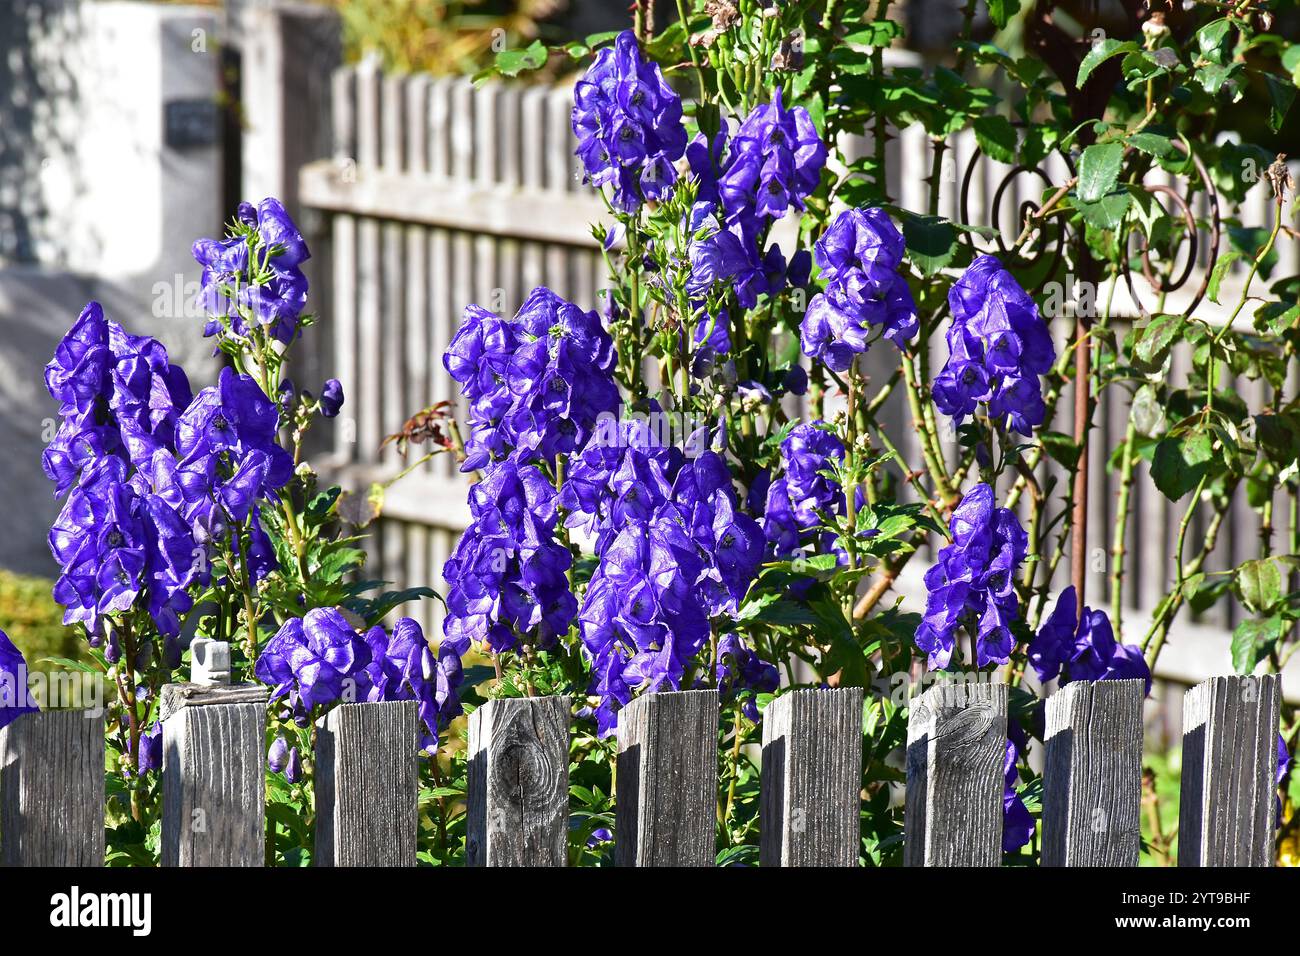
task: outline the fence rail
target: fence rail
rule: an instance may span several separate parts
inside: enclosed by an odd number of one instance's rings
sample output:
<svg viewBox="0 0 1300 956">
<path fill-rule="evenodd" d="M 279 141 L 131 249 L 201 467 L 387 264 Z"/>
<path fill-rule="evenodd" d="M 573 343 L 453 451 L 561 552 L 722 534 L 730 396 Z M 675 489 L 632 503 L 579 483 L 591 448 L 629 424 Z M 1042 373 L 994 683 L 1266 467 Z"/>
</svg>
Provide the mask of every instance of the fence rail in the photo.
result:
<svg viewBox="0 0 1300 956">
<path fill-rule="evenodd" d="M 605 217 L 597 193 L 582 184 L 569 125 L 571 89 L 474 86 L 466 79 L 386 75 L 370 62 L 336 71 L 332 88 L 334 156 L 302 168 L 300 201 L 320 214 L 321 227 L 313 242 L 324 271 L 321 333 L 311 338 L 322 351 L 312 362 L 342 379 L 350 399 L 326 476 L 352 489 L 393 477 L 404 465 L 392 445 L 380 452 L 379 443 L 417 409 L 458 394 L 440 359 L 469 302 L 511 315 L 532 287 L 543 283 L 586 308 L 596 308 L 598 290 L 609 283 L 603 259 L 587 225 Z M 404 584 L 435 583 L 468 518 L 466 482 L 446 455 L 411 474 L 391 490 L 384 515 L 368 542 L 368 575 Z M 947 142 L 939 214 L 1015 235 L 1024 204 L 1040 202 L 1043 179 L 980 156 L 974 137 L 962 133 Z M 1156 490 L 1140 461 L 1130 500 L 1122 596 L 1134 625 L 1156 605 L 1174 579 L 1172 551 L 1182 513 Z M 1106 601 L 1119 476 L 1104 467 L 1106 455 L 1124 439 L 1129 413 L 1128 396 L 1109 388 L 1094 415 L 1089 544 L 1089 601 Z M 1200 642 L 1200 633 L 1234 627 L 1247 612 L 1227 598 L 1196 622 L 1179 622 L 1169 640 L 1171 654 L 1157 674 L 1193 683 L 1230 668 L 1226 641 Z M 908 128 L 887 144 L 890 193 L 907 209 L 926 209 L 926 186 L 916 171 L 930 169 L 933 144 L 920 128 Z M 1259 520 L 1239 488 L 1206 571 L 1223 570 L 1258 552 Z M 911 468 L 922 459 L 903 398 L 894 394 L 880 412 L 882 422 Z M 1262 181 L 1239 207 L 1223 202 L 1222 214 L 1267 226 L 1273 213 Z M 1183 291 L 1169 296 L 1168 311 L 1184 305 L 1212 265 L 1204 240 L 1198 246 Z M 1278 244 L 1278 275 L 1300 271 L 1300 245 L 1284 233 Z M 430 634 L 441 625 L 441 606 L 424 601 L 397 611 L 416 617 Z M 1138 317 L 1142 310 L 1121 281 L 1112 306 L 1121 323 Z M 890 374 L 888 350 L 880 347 L 866 356 L 867 373 L 882 380 Z M 1236 379 L 1223 383 L 1256 404 L 1263 398 L 1262 384 Z M 1048 428 L 1072 432 L 1068 394 Z M 844 146 L 851 156 L 872 151 L 871 137 L 850 137 Z M 1073 320 L 1063 316 L 1052 325 L 1059 348 L 1066 343 Z M 1171 377 L 1184 375 L 1190 358 L 1181 347 L 1172 359 Z M 1068 174 L 1059 156 L 1045 172 L 1063 182 Z M 1216 659 L 1199 652 L 1177 655 L 1180 645 L 1215 648 Z M 1134 286 L 1149 308 L 1155 303 L 1139 275 Z M 1061 466 L 1045 461 L 1038 479 L 1044 484 Z M 1206 533 L 1200 518 L 1190 528 L 1191 544 Z M 1230 273 L 1225 283 L 1224 302 L 1241 282 Z M 931 366 L 942 364 L 942 343 L 934 341 Z M 1170 182 L 1159 169 L 1150 176 L 1152 186 Z M 1053 587 L 1067 584 L 1068 568 L 1062 566 Z M 1054 493 L 1060 505 L 1068 496 L 1068 481 Z"/>
<path fill-rule="evenodd" d="M 163 865 L 261 866 L 264 860 L 265 687 L 169 685 L 164 696 Z M 1213 678 L 1187 692 L 1180 806 L 1179 866 L 1269 866 L 1274 856 L 1280 680 L 1275 676 Z M 1001 863 L 1003 771 L 1008 688 L 1003 684 L 944 682 L 911 702 L 906 765 L 904 862 L 912 866 L 996 866 Z M 1049 699 L 1042 839 L 1044 866 L 1131 866 L 1139 862 L 1143 684 L 1141 680 L 1073 684 Z M 614 861 L 620 866 L 710 866 L 715 861 L 719 714 L 716 690 L 656 693 L 636 699 L 620 716 Z M 795 691 L 772 702 L 766 714 L 761 766 L 761 864 L 851 866 L 858 860 L 861 799 L 862 689 Z M 471 714 L 466 853 L 470 866 L 565 866 L 569 836 L 568 773 L 571 701 L 561 697 L 491 700 Z M 415 702 L 343 705 L 322 719 L 316 754 L 316 866 L 415 865 L 417 840 L 419 722 Z M 0 860 L 7 865 L 88 865 L 104 857 L 103 718 L 69 712 L 27 713 L 0 732 Z"/>
</svg>

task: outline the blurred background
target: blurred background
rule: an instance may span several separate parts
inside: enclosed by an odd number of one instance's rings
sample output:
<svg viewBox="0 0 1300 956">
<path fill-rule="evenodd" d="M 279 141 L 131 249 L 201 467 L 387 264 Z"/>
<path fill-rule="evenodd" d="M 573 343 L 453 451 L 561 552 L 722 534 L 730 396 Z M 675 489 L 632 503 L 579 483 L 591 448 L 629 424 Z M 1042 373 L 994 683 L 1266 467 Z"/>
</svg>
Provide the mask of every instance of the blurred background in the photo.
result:
<svg viewBox="0 0 1300 956">
<path fill-rule="evenodd" d="M 564 42 L 631 25 L 625 0 L 374 0 L 159 2 L 140 0 L 4 0 L 0 7 L 0 492 L 7 520 L 0 541 L 0 626 L 33 658 L 78 654 L 48 595 L 54 566 L 44 539 L 59 506 L 39 465 L 43 444 L 55 434 L 55 407 L 43 388 L 41 369 L 88 299 L 96 299 L 132 333 L 156 335 L 188 372 L 196 389 L 214 378 L 218 365 L 193 305 L 199 273 L 188 251 L 194 238 L 217 235 L 239 200 L 280 196 L 311 244 L 312 308 L 321 319 L 295 348 L 294 380 L 311 389 L 331 375 L 343 381 L 348 404 L 313 456 L 325 478 L 359 490 L 394 477 L 406 464 L 394 446 L 379 446 L 417 410 L 456 394 L 439 360 L 468 302 L 512 314 L 530 289 L 542 283 L 589 309 L 606 279 L 589 227 L 604 211 L 577 171 L 569 127 L 574 61 L 559 55 L 515 83 L 474 86 L 468 79 L 502 52 Z M 464 480 L 440 457 L 387 490 L 382 518 L 369 527 L 370 576 L 442 588 L 440 569 L 466 520 Z M 1159 743 L 1178 737 L 1182 686 L 1231 669 L 1226 634 L 1242 613 L 1225 602 L 1207 618 L 1181 624 L 1163 658 L 1150 732 Z M 1166 588 L 1177 519 L 1148 481 L 1139 480 L 1130 547 L 1135 557 L 1124 595 L 1135 628 Z M 901 0 L 890 7 L 909 24 L 905 45 L 888 52 L 894 63 L 935 63 L 951 57 L 960 0 Z M 1041 180 L 1016 179 L 1002 205 L 993 197 L 1008 171 L 989 161 L 976 166 L 965 211 L 946 196 L 942 214 L 1018 231 L 1017 204 L 1037 199 Z M 1084 43 L 1093 29 L 1127 30 L 1117 2 L 1056 3 L 1054 21 Z M 1227 132 L 1264 144 L 1265 162 L 1298 146 L 1297 110 L 1279 135 L 1268 135 L 1252 90 Z M 1114 496 L 1109 474 L 1096 468 L 1091 545 L 1108 549 Z M 924 169 L 925 136 L 909 129 L 890 143 L 892 169 Z M 1231 213 L 1254 225 L 1266 224 L 1269 204 L 1262 188 L 1248 191 Z M 1097 441 L 1109 449 L 1123 434 L 1128 408 L 1102 408 Z M 923 208 L 926 188 L 919 178 L 890 186 L 905 207 Z M 1258 522 L 1245 504 L 1231 519 L 1244 548 L 1253 547 Z M 1017 20 L 995 36 L 981 12 L 984 35 L 1014 52 L 1024 47 Z M 420 618 L 428 633 L 441 633 L 437 605 L 428 601 L 396 612 Z M 951 145 L 958 172 L 978 162 L 972 140 L 958 136 Z M 1278 275 L 1299 273 L 1300 253 L 1289 241 L 1280 247 Z M 910 432 L 901 406 L 894 421 L 905 455 Z M 676 18 L 675 5 L 659 0 L 659 27 Z M 1276 29 L 1299 29 L 1293 8 Z M 1091 587 L 1105 591 L 1104 562 Z M 1219 561 L 1234 562 L 1230 541 Z"/>
</svg>

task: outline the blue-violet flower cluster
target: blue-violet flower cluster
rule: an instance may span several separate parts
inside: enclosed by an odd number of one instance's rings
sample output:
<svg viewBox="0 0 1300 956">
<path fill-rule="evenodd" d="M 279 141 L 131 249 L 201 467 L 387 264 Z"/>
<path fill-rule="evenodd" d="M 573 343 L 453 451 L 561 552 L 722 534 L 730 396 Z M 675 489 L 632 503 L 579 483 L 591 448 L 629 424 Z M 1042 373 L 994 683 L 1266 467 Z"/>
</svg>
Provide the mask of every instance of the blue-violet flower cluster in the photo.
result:
<svg viewBox="0 0 1300 956">
<path fill-rule="evenodd" d="M 915 304 L 905 278 L 899 272 L 905 249 L 903 236 L 882 209 L 846 209 L 815 244 L 815 258 L 826 285 L 825 291 L 813 297 L 801 323 L 801 341 L 803 353 L 825 362 L 832 371 L 848 370 L 855 356 L 867 351 L 871 326 L 881 327 L 884 336 L 901 347 L 915 335 L 918 327 Z"/>
<path fill-rule="evenodd" d="M 1052 612 L 1044 622 L 1028 647 L 1028 658 L 1040 680 L 1044 682 L 1060 677 L 1062 685 L 1072 680 L 1139 679 L 1145 681 L 1146 693 L 1150 692 L 1151 674 L 1139 646 L 1121 644 L 1116 641 L 1110 621 L 1105 612 L 1087 607 L 1079 615 L 1076 591 L 1072 585 L 1062 591 Z"/>
<path fill-rule="evenodd" d="M 1032 299 L 994 256 L 984 255 L 977 258 L 948 291 L 952 322 L 947 334 L 950 357 L 933 383 L 933 396 L 938 409 L 959 423 L 974 413 L 979 403 L 987 403 L 990 419 L 1026 436 L 1044 420 L 1045 408 L 1039 376 L 1048 373 L 1056 359 L 1051 336 Z"/>
<path fill-rule="evenodd" d="M 633 32 L 626 29 L 615 38 L 614 44 L 599 51 L 593 64 L 575 86 L 571 125 L 579 143 L 577 153 L 591 182 L 598 187 L 613 186 L 612 206 L 620 212 L 630 213 L 645 201 L 662 199 L 677 178 L 673 164 L 683 155 L 687 137 L 682 121 L 682 106 L 680 98 L 665 81 L 658 65 L 643 59 Z"/>
<path fill-rule="evenodd" d="M 992 487 L 982 483 L 969 490 L 954 511 L 950 523 L 952 542 L 940 550 L 937 562 L 928 569 L 924 577 L 928 593 L 925 615 L 916 635 L 916 645 L 927 654 L 930 668 L 943 670 L 949 666 L 959 629 L 966 627 L 976 640 L 978 667 L 1007 662 L 1014 643 L 1009 626 L 1019 613 L 1014 579 L 1027 554 L 1028 537 L 1012 511 L 996 506 Z"/>
</svg>

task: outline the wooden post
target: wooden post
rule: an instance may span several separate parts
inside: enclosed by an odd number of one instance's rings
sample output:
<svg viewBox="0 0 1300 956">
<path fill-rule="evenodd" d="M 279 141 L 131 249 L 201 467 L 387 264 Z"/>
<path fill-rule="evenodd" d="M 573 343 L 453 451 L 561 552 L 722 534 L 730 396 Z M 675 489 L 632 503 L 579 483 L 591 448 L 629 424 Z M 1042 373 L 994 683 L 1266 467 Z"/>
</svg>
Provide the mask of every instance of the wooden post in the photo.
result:
<svg viewBox="0 0 1300 956">
<path fill-rule="evenodd" d="M 909 716 L 906 783 L 904 864 L 908 866 L 999 866 L 1001 859 L 1003 772 L 1006 738 L 1007 686 L 998 684 L 943 681 L 930 689 L 912 704 Z"/>
<path fill-rule="evenodd" d="M 836 690 L 796 690 L 773 700 L 764 713 L 761 796 L 761 862 L 762 866 L 828 866 L 851 867 L 857 864 L 860 841 L 860 798 L 862 782 L 862 688 L 847 688 Z"/>
<path fill-rule="evenodd" d="M 616 800 L 616 866 L 713 866 L 716 858 L 718 695 L 716 690 L 653 693 L 636 699 L 619 713 Z"/>
<path fill-rule="evenodd" d="M 1042 862 L 1043 866 L 1134 867 L 1139 864 L 1144 680 L 1107 680 L 1071 683 L 1046 700 L 1046 761 L 1044 774 Z"/>
<path fill-rule="evenodd" d="M 256 867 L 264 865 L 265 713 L 269 690 L 261 685 L 212 685 L 175 684 L 164 686 L 162 701 L 163 745 L 163 780 L 162 865 L 167 866 L 233 866 Z"/>
<path fill-rule="evenodd" d="M 1200 684 L 1185 693 L 1179 828 L 1178 866 L 1271 866 L 1274 861 L 1277 749 L 1281 687 L 1278 675 L 1216 677 Z"/>
<path fill-rule="evenodd" d="M 411 867 L 416 865 L 419 783 L 417 761 L 421 728 L 416 701 L 349 704 L 336 707 L 317 722 L 315 795 L 317 815 L 314 863 L 317 867 L 372 866 Z"/>
<path fill-rule="evenodd" d="M 70 710 L 23 714 L 0 732 L 0 866 L 100 867 L 104 864 L 105 847 L 104 811 L 105 723 L 103 714 Z"/>
<path fill-rule="evenodd" d="M 491 699 L 474 711 L 469 719 L 468 818 L 466 859 L 469 866 L 563 866 L 567 865 L 568 805 L 569 698 L 565 697 Z"/>
</svg>

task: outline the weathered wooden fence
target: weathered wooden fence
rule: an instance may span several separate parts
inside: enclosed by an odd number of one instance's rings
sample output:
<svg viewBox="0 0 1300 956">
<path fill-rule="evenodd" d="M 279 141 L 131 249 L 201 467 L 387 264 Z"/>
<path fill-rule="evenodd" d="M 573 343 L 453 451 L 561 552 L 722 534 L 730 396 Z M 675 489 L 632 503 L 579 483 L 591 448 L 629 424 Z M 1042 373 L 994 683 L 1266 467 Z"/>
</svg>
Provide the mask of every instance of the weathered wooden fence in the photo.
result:
<svg viewBox="0 0 1300 956">
<path fill-rule="evenodd" d="M 372 62 L 336 71 L 332 94 L 334 158 L 305 165 L 300 176 L 300 201 L 320 214 L 313 246 L 320 260 L 321 328 L 306 340 L 320 351 L 311 363 L 341 378 L 349 395 L 328 475 L 351 488 L 391 477 L 403 466 L 393 447 L 378 450 L 383 434 L 396 431 L 411 412 L 459 393 L 441 366 L 441 356 L 469 302 L 511 315 L 534 285 L 545 284 L 587 308 L 597 307 L 597 291 L 608 284 L 604 263 L 587 225 L 604 218 L 604 207 L 579 175 L 570 128 L 571 92 L 568 88 L 473 86 L 466 80 L 383 74 Z M 465 482 L 447 456 L 393 487 L 369 544 L 371 575 L 405 584 L 440 583 L 440 569 L 468 519 Z M 957 221 L 997 226 L 1008 239 L 1017 232 L 1025 204 L 1039 202 L 1045 179 L 980 156 L 973 136 L 959 135 L 945 143 L 940 213 Z M 1160 495 L 1138 462 L 1125 545 L 1128 557 L 1122 588 L 1131 623 L 1137 627 L 1173 581 L 1172 554 L 1182 511 Z M 1119 476 L 1103 466 L 1107 455 L 1124 438 L 1129 412 L 1127 395 L 1111 388 L 1094 418 L 1091 490 L 1089 601 L 1104 603 Z M 1180 623 L 1162 660 L 1162 673 L 1191 684 L 1229 668 L 1227 645 L 1220 629 L 1236 625 L 1243 610 L 1226 600 L 1205 616 L 1202 627 Z M 919 170 L 929 170 L 934 143 L 917 127 L 888 142 L 891 194 L 907 209 L 927 208 L 927 187 Z M 1206 570 L 1226 569 L 1257 553 L 1259 522 L 1240 489 Z M 881 416 L 905 460 L 914 468 L 922 460 L 904 401 L 894 394 Z M 1176 312 L 1205 277 L 1211 264 L 1202 235 L 1182 290 L 1169 296 L 1164 309 Z M 1266 185 L 1258 184 L 1241 210 L 1224 203 L 1221 214 L 1268 226 L 1272 216 Z M 1277 275 L 1300 271 L 1300 244 L 1282 234 Z M 441 608 L 435 601 L 405 608 L 432 633 L 440 623 Z M 1122 282 L 1112 304 L 1114 316 L 1131 319 L 1141 311 Z M 866 357 L 872 375 L 888 375 L 889 350 L 881 347 Z M 1224 383 L 1258 406 L 1262 386 L 1242 380 Z M 1073 321 L 1067 314 L 1052 323 L 1058 343 L 1064 345 Z M 1070 434 L 1068 394 L 1051 428 Z M 1177 378 L 1188 369 L 1188 354 L 1176 350 L 1171 375 Z M 1139 275 L 1134 287 L 1149 310 L 1156 298 Z M 1234 302 L 1241 279 L 1228 275 L 1222 300 Z M 1058 183 L 1068 175 L 1059 156 L 1045 170 Z M 1190 529 L 1189 548 L 1204 537 L 1206 524 L 1197 518 Z M 872 149 L 870 138 L 851 138 L 850 155 Z M 936 336 L 931 368 L 945 359 Z M 1153 186 L 1169 182 L 1159 171 L 1148 179 Z M 1069 495 L 1067 482 L 1054 493 L 1059 503 Z M 1047 461 L 1039 480 L 1060 468 Z M 1061 567 L 1056 585 L 1065 584 L 1069 568 Z"/>
<path fill-rule="evenodd" d="M 164 865 L 261 866 L 264 860 L 265 687 L 169 685 L 164 696 L 164 732 L 162 857 Z M 1178 862 L 1180 866 L 1269 866 L 1274 857 L 1280 680 L 1275 676 L 1214 678 L 1188 691 L 1185 709 Z M 908 866 L 998 866 L 1002 860 L 1003 758 L 1007 737 L 1007 686 L 944 681 L 911 702 L 908 727 L 904 860 Z M 1042 830 L 1042 863 L 1055 866 L 1136 866 L 1140 847 L 1142 681 L 1073 684 L 1048 699 Z M 862 786 L 862 689 L 796 690 L 773 701 L 765 716 L 761 768 L 761 863 L 766 866 L 853 866 L 858 859 Z M 614 859 L 619 866 L 710 866 L 715 861 L 719 714 L 716 690 L 652 694 L 635 700 L 620 716 Z M 569 699 L 547 697 L 490 701 L 471 714 L 466 862 L 486 866 L 564 866 L 568 859 Z M 321 720 L 316 754 L 317 866 L 416 864 L 419 724 L 415 702 L 341 705 Z M 0 733 L 0 861 L 7 865 L 92 865 L 104 854 L 103 718 L 71 712 L 25 714 Z"/>
</svg>

